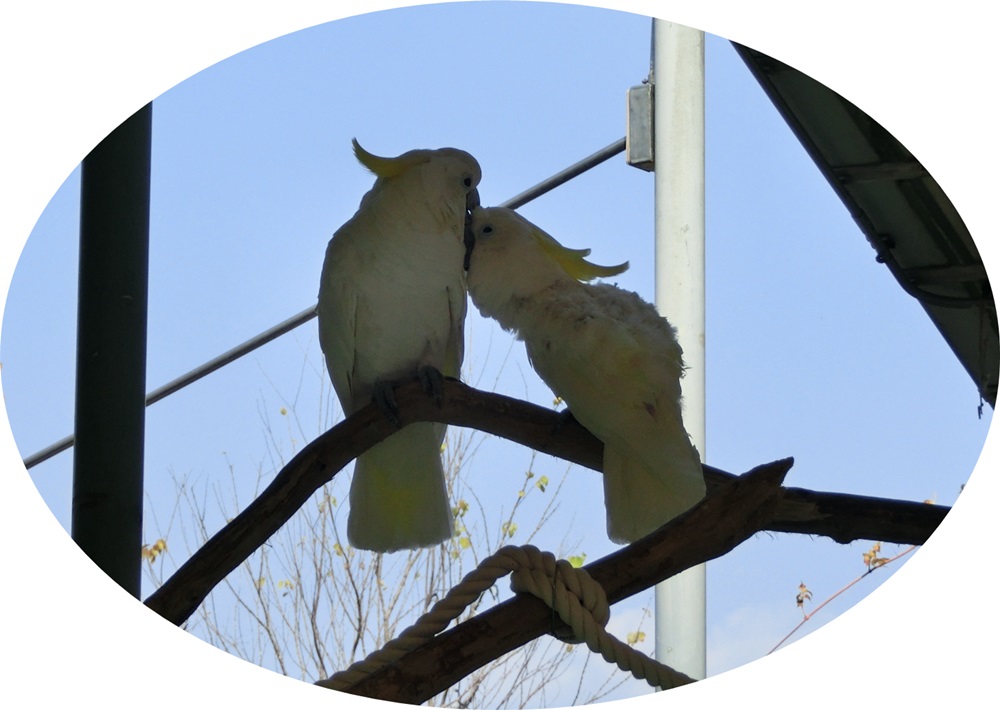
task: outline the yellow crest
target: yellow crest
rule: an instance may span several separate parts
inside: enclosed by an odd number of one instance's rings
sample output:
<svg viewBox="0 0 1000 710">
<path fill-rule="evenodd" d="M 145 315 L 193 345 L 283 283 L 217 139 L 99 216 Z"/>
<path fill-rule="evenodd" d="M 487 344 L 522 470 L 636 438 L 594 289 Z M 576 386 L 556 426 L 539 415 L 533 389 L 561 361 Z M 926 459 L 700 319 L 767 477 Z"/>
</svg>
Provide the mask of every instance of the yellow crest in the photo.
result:
<svg viewBox="0 0 1000 710">
<path fill-rule="evenodd" d="M 352 142 L 354 153 L 358 161 L 376 176 L 380 178 L 390 178 L 400 174 L 412 167 L 430 160 L 430 156 L 427 151 L 410 151 L 394 158 L 387 158 L 374 155 L 365 150 L 356 139 L 352 137 Z"/>
<path fill-rule="evenodd" d="M 625 272 L 629 267 L 629 263 L 625 262 L 615 266 L 601 266 L 588 261 L 584 258 L 590 254 L 591 249 L 571 249 L 563 246 L 554 238 L 532 224 L 532 234 L 545 253 L 563 268 L 572 277 L 581 281 L 589 281 L 599 277 L 609 277 Z"/>
</svg>

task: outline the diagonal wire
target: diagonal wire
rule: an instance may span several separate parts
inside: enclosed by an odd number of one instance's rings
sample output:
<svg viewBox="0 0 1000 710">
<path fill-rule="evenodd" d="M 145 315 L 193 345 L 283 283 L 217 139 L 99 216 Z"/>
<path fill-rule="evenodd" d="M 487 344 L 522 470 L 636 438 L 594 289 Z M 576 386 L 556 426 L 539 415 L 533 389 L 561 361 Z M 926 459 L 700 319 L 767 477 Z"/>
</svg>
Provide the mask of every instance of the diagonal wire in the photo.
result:
<svg viewBox="0 0 1000 710">
<path fill-rule="evenodd" d="M 250 339 L 147 394 L 145 401 L 146 406 L 162 399 L 228 364 L 312 319 L 317 314 L 315 305 Z M 30 468 L 73 446 L 74 436 L 70 435 L 48 446 L 23 460 L 25 467 Z"/>
<path fill-rule="evenodd" d="M 307 322 L 316 316 L 318 306 L 314 305 L 199 366 L 147 394 L 145 402 L 147 406 L 174 393 L 198 380 Z M 539 197 L 620 153 L 625 152 L 625 137 L 605 147 L 500 204 L 501 207 L 515 209 Z M 71 434 L 23 459 L 24 466 L 28 469 L 72 447 L 76 438 Z"/>
<path fill-rule="evenodd" d="M 535 199 L 616 155 L 625 151 L 626 145 L 626 141 L 624 137 L 598 151 L 497 206 L 515 209 Z"/>
</svg>

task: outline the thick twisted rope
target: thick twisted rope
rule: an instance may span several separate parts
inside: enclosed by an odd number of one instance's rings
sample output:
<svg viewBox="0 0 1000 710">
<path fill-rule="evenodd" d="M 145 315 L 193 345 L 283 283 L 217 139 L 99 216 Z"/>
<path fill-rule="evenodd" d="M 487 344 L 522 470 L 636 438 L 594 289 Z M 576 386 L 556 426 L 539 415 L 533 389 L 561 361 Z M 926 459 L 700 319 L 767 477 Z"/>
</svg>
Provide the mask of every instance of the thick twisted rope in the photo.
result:
<svg viewBox="0 0 1000 710">
<path fill-rule="evenodd" d="M 544 601 L 572 631 L 571 635 L 554 628 L 552 633 L 569 642 L 582 642 L 609 662 L 656 687 L 666 689 L 693 682 L 691 678 L 656 661 L 616 639 L 604 629 L 611 614 L 604 590 L 587 572 L 534 547 L 535 546 L 505 547 L 484 560 L 441 600 L 396 638 L 364 659 L 315 684 L 337 690 L 347 689 L 372 673 L 394 662 L 442 631 L 499 578 L 511 573 L 511 588 L 517 593 L 528 593 Z"/>
</svg>

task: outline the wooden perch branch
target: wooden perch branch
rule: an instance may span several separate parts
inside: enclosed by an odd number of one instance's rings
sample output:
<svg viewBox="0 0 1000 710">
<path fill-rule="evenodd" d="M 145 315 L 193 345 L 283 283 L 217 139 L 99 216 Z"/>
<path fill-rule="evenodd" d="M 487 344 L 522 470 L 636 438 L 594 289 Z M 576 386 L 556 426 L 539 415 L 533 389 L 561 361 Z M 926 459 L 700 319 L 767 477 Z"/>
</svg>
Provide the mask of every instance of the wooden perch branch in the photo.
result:
<svg viewBox="0 0 1000 710">
<path fill-rule="evenodd" d="M 145 601 L 147 606 L 178 626 L 195 611 L 212 589 L 286 523 L 312 495 L 358 455 L 395 432 L 394 426 L 371 404 L 315 439 L 287 464 L 259 497 L 206 543 Z M 422 421 L 436 421 L 488 432 L 601 472 L 603 444 L 570 416 L 501 395 L 482 392 L 455 381 L 445 381 L 442 406 L 436 406 L 416 381 L 395 389 L 401 425 Z M 865 539 L 906 544 L 923 544 L 950 509 L 944 506 L 781 488 L 775 513 L 764 530 L 824 535 L 840 542 Z M 705 473 L 710 493 L 737 477 L 705 465 Z"/>
<path fill-rule="evenodd" d="M 725 554 L 755 533 L 765 528 L 776 514 L 782 495 L 781 483 L 793 463 L 790 458 L 759 467 L 718 487 L 697 506 L 646 537 L 585 567 L 591 577 L 605 589 L 610 604 L 620 601 L 688 568 Z M 476 669 L 546 633 L 553 632 L 553 611 L 535 597 L 521 594 L 435 637 L 388 666 L 356 683 L 345 692 L 390 701 L 419 704 L 456 683 Z"/>
</svg>

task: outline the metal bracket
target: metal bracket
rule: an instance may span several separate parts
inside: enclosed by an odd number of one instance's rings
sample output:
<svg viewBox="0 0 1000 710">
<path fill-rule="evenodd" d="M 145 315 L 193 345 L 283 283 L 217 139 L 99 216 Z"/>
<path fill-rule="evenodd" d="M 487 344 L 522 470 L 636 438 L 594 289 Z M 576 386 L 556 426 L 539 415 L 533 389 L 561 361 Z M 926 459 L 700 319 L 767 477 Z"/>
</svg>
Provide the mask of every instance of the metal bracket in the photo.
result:
<svg viewBox="0 0 1000 710">
<path fill-rule="evenodd" d="M 654 128 L 653 109 L 653 83 L 648 80 L 641 85 L 632 87 L 627 91 L 627 102 L 626 119 L 627 123 L 626 142 L 626 162 L 630 165 L 646 171 L 653 171 L 655 166 L 653 135 Z"/>
</svg>

